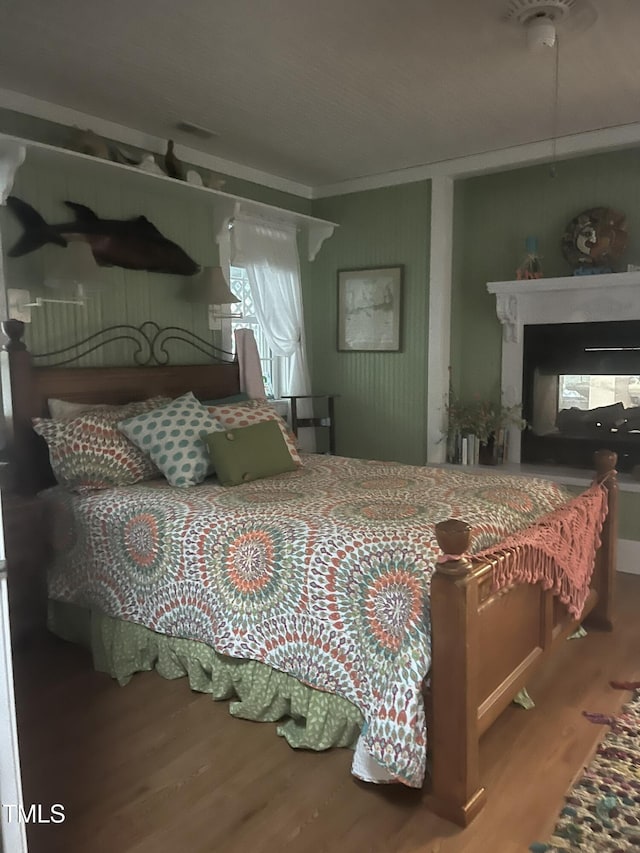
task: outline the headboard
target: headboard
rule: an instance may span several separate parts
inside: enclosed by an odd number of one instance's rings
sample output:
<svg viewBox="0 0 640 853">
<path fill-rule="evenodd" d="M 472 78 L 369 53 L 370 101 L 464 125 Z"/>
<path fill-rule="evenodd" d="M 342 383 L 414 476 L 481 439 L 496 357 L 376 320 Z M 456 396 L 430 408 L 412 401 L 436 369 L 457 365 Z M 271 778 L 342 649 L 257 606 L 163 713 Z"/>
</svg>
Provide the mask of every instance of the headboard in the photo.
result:
<svg viewBox="0 0 640 853">
<path fill-rule="evenodd" d="M 2 328 L 8 339 L 0 353 L 0 372 L 2 383 L 3 409 L 7 432 L 7 450 L 12 488 L 21 493 L 32 494 L 54 483 L 46 443 L 32 429 L 32 417 L 49 416 L 47 399 L 58 398 L 75 402 L 124 403 L 159 395 L 175 397 L 191 390 L 198 399 L 213 399 L 239 393 L 239 365 L 231 354 L 217 348 L 207 341 L 180 327 L 161 328 L 151 320 L 138 327 L 125 324 L 111 327 L 55 352 L 37 355 L 29 353 L 23 340 L 24 324 L 16 319 L 2 322 Z M 132 351 L 133 366 L 93 367 L 68 366 L 90 352 L 115 342 Z M 171 365 L 167 344 L 172 341 L 187 344 L 208 356 L 212 362 L 203 364 Z M 45 357 L 50 363 L 45 366 L 38 365 Z"/>
</svg>

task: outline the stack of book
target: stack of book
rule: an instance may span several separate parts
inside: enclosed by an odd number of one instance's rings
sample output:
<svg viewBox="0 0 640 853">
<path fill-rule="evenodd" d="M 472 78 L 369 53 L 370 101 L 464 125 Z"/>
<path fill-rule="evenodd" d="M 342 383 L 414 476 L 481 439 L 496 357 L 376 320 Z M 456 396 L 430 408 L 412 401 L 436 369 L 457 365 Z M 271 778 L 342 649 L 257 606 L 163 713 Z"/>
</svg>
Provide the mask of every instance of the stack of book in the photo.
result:
<svg viewBox="0 0 640 853">
<path fill-rule="evenodd" d="M 454 464 L 467 465 L 490 464 L 501 464 L 507 459 L 508 441 L 508 429 L 500 429 L 497 435 L 491 436 L 488 442 L 482 442 L 477 435 L 456 433 L 449 436 L 447 450 L 447 462 Z"/>
</svg>

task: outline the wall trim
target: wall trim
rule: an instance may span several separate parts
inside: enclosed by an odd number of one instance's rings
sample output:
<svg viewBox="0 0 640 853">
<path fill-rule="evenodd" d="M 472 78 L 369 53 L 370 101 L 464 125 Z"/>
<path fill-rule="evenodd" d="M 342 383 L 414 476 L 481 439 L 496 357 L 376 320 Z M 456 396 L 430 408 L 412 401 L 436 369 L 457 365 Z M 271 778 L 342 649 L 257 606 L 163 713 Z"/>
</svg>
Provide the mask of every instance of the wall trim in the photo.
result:
<svg viewBox="0 0 640 853">
<path fill-rule="evenodd" d="M 427 369 L 427 463 L 432 464 L 446 462 L 446 403 L 448 399 L 450 354 L 453 246 L 454 180 L 447 176 L 440 176 L 433 179 L 431 186 L 430 259 L 429 274 L 429 299 Z"/>
<path fill-rule="evenodd" d="M 307 199 L 317 199 L 443 177 L 463 178 L 548 162 L 551 158 L 551 139 L 539 141 L 416 166 L 314 187 L 215 156 L 181 144 L 176 147 L 179 157 L 192 164 Z M 163 153 L 166 140 L 162 138 L 66 107 L 0 87 L 0 107 L 69 126 L 87 127 L 110 139 L 155 153 Z M 559 137 L 556 142 L 556 155 L 558 160 L 640 145 L 640 121 Z"/>
<path fill-rule="evenodd" d="M 115 123 L 108 120 L 10 90 L 0 88 L 0 107 L 70 127 L 78 127 L 91 130 L 98 134 L 122 144 L 129 145 L 157 154 L 165 154 L 166 139 Z M 312 199 L 312 190 L 309 186 L 206 153 L 179 143 L 176 146 L 176 154 L 183 160 L 191 165 L 199 166 L 229 176 L 259 184 L 266 187 L 308 199 Z"/>
<path fill-rule="evenodd" d="M 636 575 L 640 575 L 640 540 L 618 539 L 618 554 L 617 571 Z"/>
<path fill-rule="evenodd" d="M 442 177 L 463 178 L 524 167 L 552 161 L 551 139 L 539 141 L 431 163 L 316 187 L 312 188 L 312 198 L 323 198 Z M 556 155 L 558 160 L 636 146 L 640 146 L 640 122 L 558 137 Z"/>
</svg>

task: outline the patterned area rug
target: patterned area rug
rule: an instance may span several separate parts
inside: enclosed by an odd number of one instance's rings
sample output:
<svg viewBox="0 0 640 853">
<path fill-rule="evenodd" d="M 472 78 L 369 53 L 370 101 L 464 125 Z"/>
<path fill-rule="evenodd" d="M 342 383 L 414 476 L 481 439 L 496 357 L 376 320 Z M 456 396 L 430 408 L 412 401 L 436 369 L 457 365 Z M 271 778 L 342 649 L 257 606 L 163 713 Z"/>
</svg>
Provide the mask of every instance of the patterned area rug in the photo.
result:
<svg viewBox="0 0 640 853">
<path fill-rule="evenodd" d="M 633 698 L 616 717 L 584 713 L 592 722 L 609 724 L 610 731 L 599 746 L 595 756 L 582 777 L 571 790 L 549 842 L 532 844 L 529 849 L 534 853 L 612 853 L 640 852 L 640 690 L 636 690 Z M 613 683 L 613 686 L 628 686 Z"/>
</svg>

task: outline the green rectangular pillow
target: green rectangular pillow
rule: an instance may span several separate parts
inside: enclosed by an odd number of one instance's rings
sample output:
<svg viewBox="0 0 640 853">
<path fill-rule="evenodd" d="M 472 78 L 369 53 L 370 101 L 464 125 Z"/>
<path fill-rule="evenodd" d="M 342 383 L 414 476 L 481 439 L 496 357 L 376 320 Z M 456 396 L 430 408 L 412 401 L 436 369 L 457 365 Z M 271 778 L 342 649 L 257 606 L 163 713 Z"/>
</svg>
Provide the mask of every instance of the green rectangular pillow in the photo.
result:
<svg viewBox="0 0 640 853">
<path fill-rule="evenodd" d="M 244 427 L 208 434 L 206 438 L 210 458 L 220 483 L 225 486 L 237 485 L 254 480 L 294 470 L 298 467 L 292 458 L 277 420 L 268 420 Z"/>
<path fill-rule="evenodd" d="M 223 398 L 202 401 L 202 405 L 209 406 L 226 405 L 237 402 L 244 402 L 250 400 L 249 395 L 245 392 L 239 392 L 238 394 L 230 395 Z"/>
</svg>

